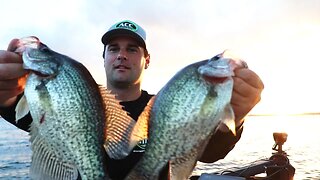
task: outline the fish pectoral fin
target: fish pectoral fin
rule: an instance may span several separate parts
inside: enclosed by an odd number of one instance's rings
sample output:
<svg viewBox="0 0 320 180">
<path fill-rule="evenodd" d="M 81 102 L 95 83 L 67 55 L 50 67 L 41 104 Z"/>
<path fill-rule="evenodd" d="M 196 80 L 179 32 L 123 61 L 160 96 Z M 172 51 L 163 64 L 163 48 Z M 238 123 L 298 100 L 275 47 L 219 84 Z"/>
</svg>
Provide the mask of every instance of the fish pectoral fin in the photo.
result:
<svg viewBox="0 0 320 180">
<path fill-rule="evenodd" d="M 226 125 L 228 128 L 233 134 L 234 135 L 236 135 L 235 118 L 235 116 L 232 108 L 230 104 L 229 104 L 225 107 L 223 115 L 221 118 L 222 119 L 222 123 Z"/>
<path fill-rule="evenodd" d="M 113 94 L 104 87 L 100 86 L 100 92 L 104 101 L 105 110 L 106 118 L 106 135 L 104 145 L 104 147 L 109 157 L 115 159 L 122 159 L 129 155 L 132 149 L 130 145 L 130 137 L 134 127 L 136 123 L 136 121 L 130 117 L 120 104 L 119 100 L 116 99 L 114 94 Z"/>
<path fill-rule="evenodd" d="M 46 141 L 46 140 L 39 135 L 37 128 L 31 125 L 31 136 L 30 140 L 32 145 L 32 161 L 30 169 L 30 177 L 33 179 L 73 179 L 77 179 L 79 175 L 78 170 L 74 164 L 63 162 L 61 158 L 57 157 L 56 150 L 51 147 Z"/>
<path fill-rule="evenodd" d="M 15 110 L 16 114 L 15 119 L 16 119 L 16 123 L 21 119 L 28 114 L 30 110 L 29 109 L 29 108 L 25 95 L 23 95 L 18 102 L 16 107 Z"/>
</svg>

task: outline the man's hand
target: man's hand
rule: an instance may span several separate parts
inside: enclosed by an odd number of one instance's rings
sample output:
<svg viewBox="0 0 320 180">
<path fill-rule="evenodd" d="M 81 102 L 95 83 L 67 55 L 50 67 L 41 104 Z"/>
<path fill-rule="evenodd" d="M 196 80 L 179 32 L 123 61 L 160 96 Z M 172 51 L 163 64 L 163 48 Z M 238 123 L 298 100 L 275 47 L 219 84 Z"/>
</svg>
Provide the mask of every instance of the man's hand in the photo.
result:
<svg viewBox="0 0 320 180">
<path fill-rule="evenodd" d="M 232 94 L 231 105 L 233 109 L 235 116 L 235 123 L 236 127 L 239 127 L 243 122 L 245 117 L 256 104 L 260 101 L 261 97 L 261 93 L 264 88 L 264 84 L 263 83 L 257 74 L 251 70 L 246 68 L 240 68 L 235 70 L 235 76 L 233 77 L 234 83 L 233 91 Z M 223 124 L 221 124 L 218 129 L 224 132 L 228 132 L 230 130 Z"/>
<path fill-rule="evenodd" d="M 0 107 L 8 107 L 12 105 L 13 105 L 16 100 L 17 95 L 21 94 L 22 93 L 24 89 L 27 76 L 27 71 L 24 70 L 22 66 L 22 60 L 21 56 L 13 52 L 15 51 L 18 39 L 13 39 L 10 43 L 8 47 L 7 51 L 3 50 L 0 50 Z"/>
<path fill-rule="evenodd" d="M 261 97 L 262 90 L 264 89 L 264 85 L 263 83 L 257 74 L 249 69 L 245 68 L 240 68 L 242 69 L 236 69 L 235 72 L 234 81 L 234 85 L 232 95 L 231 104 L 233 108 L 235 115 L 236 125 L 241 123 L 242 122 L 238 123 L 239 120 L 240 122 L 259 101 L 260 101 Z"/>
</svg>

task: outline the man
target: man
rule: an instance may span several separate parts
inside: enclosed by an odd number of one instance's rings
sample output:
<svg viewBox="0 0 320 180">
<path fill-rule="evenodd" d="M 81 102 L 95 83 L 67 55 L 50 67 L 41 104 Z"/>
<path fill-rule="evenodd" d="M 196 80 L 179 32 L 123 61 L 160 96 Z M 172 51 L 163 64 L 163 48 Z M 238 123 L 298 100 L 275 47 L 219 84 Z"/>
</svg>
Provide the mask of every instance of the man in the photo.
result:
<svg viewBox="0 0 320 180">
<path fill-rule="evenodd" d="M 141 84 L 144 71 L 148 68 L 150 62 L 150 58 L 145 41 L 146 39 L 146 33 L 140 26 L 133 22 L 126 20 L 115 24 L 103 35 L 101 40 L 104 45 L 104 50 L 103 55 L 104 59 L 104 63 L 107 79 L 107 88 L 111 90 L 121 102 L 121 103 L 132 118 L 137 119 L 152 96 L 148 92 L 141 89 Z M 213 136 L 207 146 L 203 155 L 199 160 L 203 162 L 213 162 L 225 157 L 229 151 L 231 151 L 240 138 L 242 131 L 243 119 L 246 114 L 259 102 L 263 84 L 260 79 L 253 71 L 245 68 L 236 70 L 234 80 L 234 86 L 231 103 L 235 113 L 237 136 L 235 136 L 224 126 L 220 126 L 218 130 Z M 10 43 L 7 51 L 0 51 L 0 113 L 2 117 L 11 123 L 20 128 L 27 131 L 32 119 L 30 113 L 16 124 L 14 117 L 14 109 L 19 98 L 20 98 L 24 88 L 27 72 L 24 71 L 21 65 L 22 61 L 20 56 L 13 52 L 15 49 L 14 45 L 17 40 L 15 39 Z M 141 141 L 133 150 L 129 156 L 122 160 L 116 160 L 108 158 L 108 173 L 112 179 L 123 179 L 129 172 L 143 155 L 146 141 Z M 161 177 L 165 177 L 168 169 L 166 168 L 161 172 Z"/>
</svg>

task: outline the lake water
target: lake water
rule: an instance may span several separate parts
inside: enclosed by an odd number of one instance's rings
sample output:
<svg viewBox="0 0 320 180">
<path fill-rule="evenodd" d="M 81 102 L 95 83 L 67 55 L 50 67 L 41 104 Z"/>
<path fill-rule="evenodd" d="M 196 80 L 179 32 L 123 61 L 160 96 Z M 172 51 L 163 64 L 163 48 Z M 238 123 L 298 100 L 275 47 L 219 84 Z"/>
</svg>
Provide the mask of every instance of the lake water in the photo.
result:
<svg viewBox="0 0 320 180">
<path fill-rule="evenodd" d="M 305 179 L 320 180 L 320 115 L 307 115 L 303 116 L 248 116 L 245 123 L 245 129 L 239 142 L 233 150 L 229 153 L 225 159 L 216 162 L 212 164 L 199 163 L 195 169 L 194 174 L 208 173 L 215 172 L 229 168 L 247 165 L 257 160 L 261 159 L 270 158 L 272 151 L 272 147 L 274 143 L 272 133 L 281 131 L 288 133 L 288 138 L 283 148 L 289 155 L 290 163 L 296 168 L 294 180 L 300 180 Z M 28 133 L 27 133 L 16 128 L 0 118 L 0 179 L 28 179 L 28 172 L 30 165 L 30 159 L 31 153 Z"/>
</svg>

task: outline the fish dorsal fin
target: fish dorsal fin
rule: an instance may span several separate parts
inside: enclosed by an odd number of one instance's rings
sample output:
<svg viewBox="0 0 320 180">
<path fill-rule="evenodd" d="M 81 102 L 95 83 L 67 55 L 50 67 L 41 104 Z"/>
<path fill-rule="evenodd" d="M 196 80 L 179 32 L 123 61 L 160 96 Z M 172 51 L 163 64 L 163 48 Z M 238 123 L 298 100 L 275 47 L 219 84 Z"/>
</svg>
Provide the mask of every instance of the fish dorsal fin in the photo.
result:
<svg viewBox="0 0 320 180">
<path fill-rule="evenodd" d="M 30 110 L 29 109 L 29 108 L 25 95 L 23 95 L 18 102 L 15 109 L 16 113 L 16 115 L 15 120 L 16 118 L 16 123 L 22 118 L 28 114 Z"/>
<path fill-rule="evenodd" d="M 59 179 L 76 180 L 79 174 L 77 168 L 72 164 L 65 162 L 61 160 L 63 158 L 58 158 L 56 152 L 45 140 L 39 133 L 36 127 L 31 124 L 30 140 L 32 145 L 32 161 L 30 169 L 30 177 L 33 179 Z"/>
<path fill-rule="evenodd" d="M 137 144 L 140 141 L 148 138 L 148 133 L 149 123 L 151 112 L 156 96 L 153 96 L 149 101 L 146 107 L 145 107 L 143 111 L 140 115 L 134 128 L 131 136 L 131 140 L 130 149 L 133 149 Z"/>
<path fill-rule="evenodd" d="M 103 86 L 100 86 L 100 91 L 104 102 L 106 115 L 106 136 L 105 140 L 104 147 L 109 157 L 115 159 L 121 159 L 127 156 L 131 152 L 130 145 L 130 136 L 133 130 L 133 128 L 136 123 L 136 121 L 130 117 L 120 104 L 120 101 L 116 99 L 114 94 L 113 94 Z"/>
<path fill-rule="evenodd" d="M 222 118 L 221 116 L 222 122 L 222 123 L 226 125 L 231 132 L 235 135 L 236 135 L 235 118 L 235 117 L 231 104 L 228 104 L 224 109 L 224 113 L 222 113 Z"/>
</svg>

